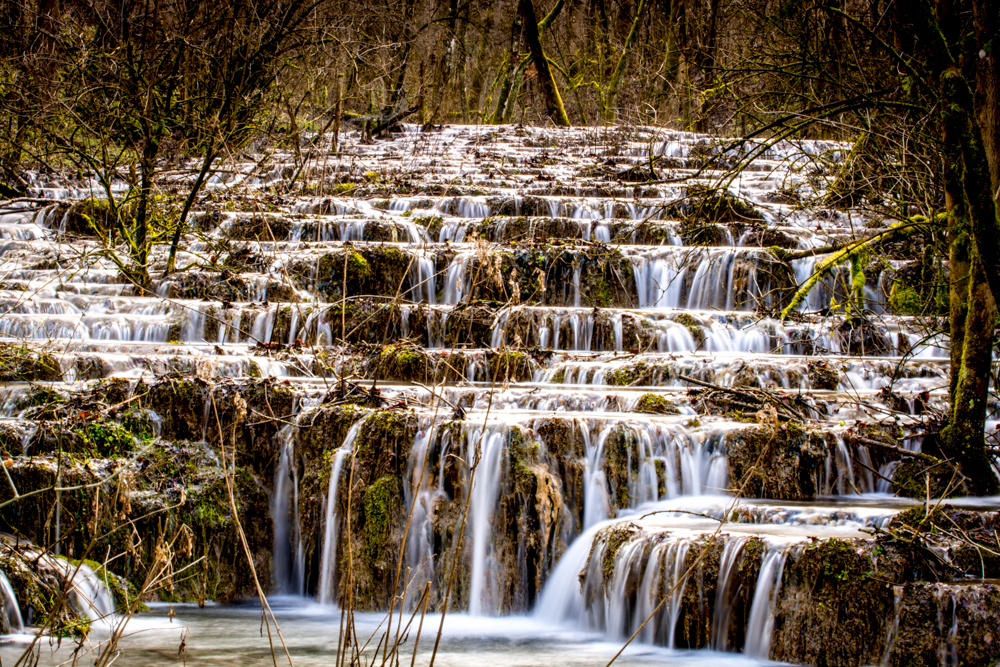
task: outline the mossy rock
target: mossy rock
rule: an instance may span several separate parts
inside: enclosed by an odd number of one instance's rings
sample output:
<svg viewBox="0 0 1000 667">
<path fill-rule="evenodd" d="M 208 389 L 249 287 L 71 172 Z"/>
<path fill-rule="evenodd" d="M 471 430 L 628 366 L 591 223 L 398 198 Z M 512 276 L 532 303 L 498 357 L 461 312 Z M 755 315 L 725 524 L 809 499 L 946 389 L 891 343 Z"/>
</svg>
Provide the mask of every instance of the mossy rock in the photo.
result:
<svg viewBox="0 0 1000 667">
<path fill-rule="evenodd" d="M 491 379 L 501 383 L 508 382 L 521 382 L 530 380 L 533 374 L 534 366 L 533 360 L 524 352 L 509 350 L 504 350 L 488 354 L 487 358 L 490 366 Z"/>
<path fill-rule="evenodd" d="M 688 190 L 689 201 L 686 218 L 706 223 L 738 222 L 759 221 L 764 219 L 761 213 L 750 203 L 733 195 L 726 191 L 710 189 L 699 187 L 693 187 Z"/>
<path fill-rule="evenodd" d="M 591 560 L 598 551 L 598 547 L 602 545 L 601 554 L 601 568 L 603 583 L 606 589 L 611 583 L 615 568 L 617 555 L 624 546 L 641 534 L 641 528 L 633 523 L 615 523 L 598 531 L 593 540 L 587 563 L 583 569 L 584 573 L 589 570 Z"/>
<path fill-rule="evenodd" d="M 648 385 L 652 383 L 654 367 L 646 362 L 640 361 L 625 364 L 608 372 L 605 377 L 606 384 L 613 386 L 625 386 Z"/>
<path fill-rule="evenodd" d="M 754 426 L 733 433 L 727 438 L 730 486 L 734 489 L 742 489 L 743 497 L 789 500 L 810 500 L 820 491 L 819 479 L 824 470 L 828 447 L 822 435 L 805 431 L 793 422 L 780 425 Z"/>
<path fill-rule="evenodd" d="M 224 237 L 235 240 L 246 241 L 258 240 L 268 242 L 273 240 L 280 241 L 289 237 L 292 226 L 291 221 L 284 217 L 267 215 L 252 215 L 237 217 L 224 228 Z"/>
<path fill-rule="evenodd" d="M 868 540 L 826 539 L 809 545 L 799 553 L 791 555 L 786 563 L 781 592 L 775 612 L 775 622 L 770 655 L 770 659 L 814 665 L 857 665 L 880 664 L 894 611 L 893 583 L 899 581 L 905 570 L 904 559 Z"/>
<path fill-rule="evenodd" d="M 353 571 L 356 603 L 359 609 L 373 610 L 386 608 L 392 598 L 396 563 L 402 548 L 402 533 L 406 520 L 402 484 L 410 448 L 416 435 L 417 421 L 413 413 L 389 410 L 376 410 L 364 418 L 355 441 L 355 461 L 353 465 L 354 489 L 344 488 L 339 503 L 344 515 L 350 502 L 351 532 L 343 537 L 338 545 L 338 572 L 346 572 L 348 539 L 354 556 Z M 346 592 L 347 580 L 343 576 L 339 582 L 342 594 Z"/>
<path fill-rule="evenodd" d="M 632 507 L 633 500 L 631 496 L 632 482 L 639 474 L 639 453 L 640 443 L 637 433 L 623 424 L 617 424 L 610 433 L 605 443 L 605 473 L 610 493 L 610 506 L 614 510 Z"/>
<path fill-rule="evenodd" d="M 891 288 L 889 298 L 889 304 L 893 313 L 899 315 L 921 315 L 925 313 L 927 306 L 926 300 L 915 288 L 903 284 L 898 281 L 894 281 Z"/>
<path fill-rule="evenodd" d="M 420 349 L 406 346 L 389 345 L 382 348 L 375 361 L 376 367 L 375 375 L 377 379 L 401 381 L 426 381 L 433 370 L 433 365 L 424 352 Z"/>
<path fill-rule="evenodd" d="M 721 224 L 697 222 L 693 219 L 688 219 L 682 223 L 679 230 L 681 238 L 686 246 L 726 246 L 732 237 L 726 228 Z"/>
<path fill-rule="evenodd" d="M 650 393 L 645 393 L 637 401 L 633 409 L 634 412 L 651 414 L 672 415 L 681 414 L 676 405 L 670 402 L 662 395 Z"/>
<path fill-rule="evenodd" d="M 894 667 L 920 667 L 927 665 L 948 664 L 997 666 L 1000 662 L 1000 644 L 997 640 L 996 620 L 1000 615 L 1000 587 L 990 583 L 921 583 L 908 583 L 903 587 L 897 635 L 888 664 Z M 952 635 L 952 626 L 957 631 Z"/>
<path fill-rule="evenodd" d="M 808 368 L 807 375 L 813 389 L 828 390 L 834 390 L 838 389 L 840 382 L 840 374 L 839 370 L 833 367 L 827 361 L 809 361 L 807 368 Z"/>
<path fill-rule="evenodd" d="M 395 513 L 401 501 L 401 497 L 398 480 L 392 476 L 385 476 L 378 479 L 365 490 L 363 503 L 365 557 L 374 565 L 387 566 L 385 548 L 391 531 Z"/>
<path fill-rule="evenodd" d="M 0 382 L 56 382 L 62 380 L 62 372 L 58 361 L 51 355 L 26 347 L 4 343 L 0 345 Z"/>
<path fill-rule="evenodd" d="M 88 198 L 71 205 L 66 214 L 64 232 L 87 236 L 105 235 L 107 231 L 116 227 L 117 223 L 112 214 L 108 199 Z"/>
<path fill-rule="evenodd" d="M 963 478 L 953 465 L 944 460 L 934 461 L 921 458 L 908 458 L 901 461 L 896 467 L 892 477 L 892 492 L 898 496 L 922 499 L 927 497 L 929 490 L 931 498 L 952 497 L 962 497 L 970 494 Z"/>
<path fill-rule="evenodd" d="M 115 421 L 94 421 L 86 424 L 73 432 L 81 439 L 81 450 L 87 452 L 92 456 L 102 458 L 113 458 L 127 456 L 136 446 L 136 437 L 126 428 Z"/>
</svg>

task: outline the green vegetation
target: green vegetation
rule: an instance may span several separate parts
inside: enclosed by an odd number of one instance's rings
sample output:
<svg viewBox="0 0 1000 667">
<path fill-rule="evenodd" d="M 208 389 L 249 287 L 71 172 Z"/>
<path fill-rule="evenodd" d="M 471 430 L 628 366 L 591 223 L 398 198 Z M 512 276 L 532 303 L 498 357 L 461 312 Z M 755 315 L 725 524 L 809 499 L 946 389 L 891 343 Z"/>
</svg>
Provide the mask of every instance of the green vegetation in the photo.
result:
<svg viewBox="0 0 1000 667">
<path fill-rule="evenodd" d="M 664 396 L 651 393 L 645 393 L 639 398 L 634 408 L 635 412 L 654 414 L 663 414 L 668 415 L 675 414 L 679 414 L 679 410 L 676 405 L 667 400 Z"/>
</svg>

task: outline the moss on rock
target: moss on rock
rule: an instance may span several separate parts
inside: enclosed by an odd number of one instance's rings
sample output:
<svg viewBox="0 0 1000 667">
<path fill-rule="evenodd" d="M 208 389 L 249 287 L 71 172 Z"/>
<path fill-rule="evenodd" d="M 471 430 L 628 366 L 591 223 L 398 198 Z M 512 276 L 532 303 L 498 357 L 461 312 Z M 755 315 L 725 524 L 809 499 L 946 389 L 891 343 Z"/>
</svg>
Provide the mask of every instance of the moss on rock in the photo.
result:
<svg viewBox="0 0 1000 667">
<path fill-rule="evenodd" d="M 774 425 L 749 427 L 731 435 L 727 440 L 728 447 L 729 477 L 731 487 L 745 497 L 793 500 L 813 498 L 820 490 L 818 484 L 826 460 L 827 446 L 821 434 L 809 433 L 793 423 L 782 425 Z"/>
<path fill-rule="evenodd" d="M 58 362 L 52 355 L 23 346 L 1 343 L 0 348 L 0 382 L 53 382 L 62 380 L 62 372 Z"/>
<path fill-rule="evenodd" d="M 672 415 L 681 413 L 677 406 L 667 400 L 664 396 L 651 393 L 645 393 L 637 401 L 633 409 L 636 412 L 642 413 Z"/>
</svg>

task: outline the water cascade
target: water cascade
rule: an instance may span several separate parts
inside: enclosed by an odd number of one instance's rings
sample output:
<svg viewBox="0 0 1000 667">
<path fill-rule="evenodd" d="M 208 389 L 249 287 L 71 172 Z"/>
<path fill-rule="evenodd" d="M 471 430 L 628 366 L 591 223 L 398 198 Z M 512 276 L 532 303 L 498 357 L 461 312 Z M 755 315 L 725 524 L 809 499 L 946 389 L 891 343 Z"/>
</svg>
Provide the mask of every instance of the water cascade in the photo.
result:
<svg viewBox="0 0 1000 667">
<path fill-rule="evenodd" d="M 15 634 L 23 632 L 24 626 L 16 595 L 5 573 L 0 572 L 0 594 L 2 594 L 3 600 L 4 620 L 3 628 L 6 634 Z"/>
<path fill-rule="evenodd" d="M 176 264 L 191 268 L 155 280 L 151 293 L 127 284 L 97 239 L 83 233 L 72 202 L 36 199 L 85 193 L 38 175 L 28 198 L 0 214 L 1 341 L 16 369 L 0 390 L 0 412 L 14 484 L 57 468 L 47 430 L 64 424 L 92 461 L 72 479 L 111 473 L 114 448 L 146 447 L 130 480 L 146 509 L 181 502 L 212 568 L 243 546 L 230 543 L 229 509 L 203 512 L 231 448 L 237 458 L 248 548 L 273 571 L 257 573 L 268 592 L 320 602 L 319 614 L 332 613 L 353 584 L 357 614 L 383 613 L 403 595 L 410 614 L 426 588 L 429 615 L 442 611 L 452 564 L 457 572 L 447 608 L 461 620 L 526 615 L 529 623 L 620 643 L 636 632 L 644 650 L 740 652 L 755 660 L 821 661 L 799 637 L 840 652 L 830 664 L 894 664 L 897 655 L 935 655 L 943 665 L 962 659 L 967 628 L 980 628 L 974 601 L 995 599 L 986 562 L 959 584 L 930 582 L 874 536 L 906 520 L 913 502 L 899 498 L 910 452 L 928 451 L 924 416 L 948 405 L 949 342 L 919 318 L 890 313 L 890 291 L 913 267 L 893 257 L 865 278 L 865 318 L 851 318 L 835 307 L 850 292 L 848 269 L 832 271 L 788 318 L 778 314 L 827 254 L 783 262 L 784 252 L 820 249 L 893 224 L 872 212 L 825 208 L 826 178 L 812 169 L 818 155 L 835 173 L 851 147 L 830 141 L 788 141 L 731 150 L 735 162 L 760 149 L 743 174 L 716 195 L 739 215 L 704 215 L 700 204 L 722 175 L 704 164 L 722 145 L 713 137 L 656 129 L 446 127 L 433 134 L 408 125 L 401 134 L 367 144 L 345 131 L 352 152 L 324 157 L 307 188 L 290 190 L 267 209 L 245 203 L 294 172 L 291 153 L 276 152 L 274 169 L 239 163 L 211 178 L 212 199 L 198 202 Z M 86 564 L 70 575 L 62 559 L 45 566 L 73 579 L 73 605 L 94 622 L 115 612 L 108 588 Z M 830 616 L 858 599 L 869 605 L 877 638 L 830 640 Z M 971 504 L 946 511 L 971 536 L 993 528 L 995 507 Z M 670 183 L 638 183 L 625 175 L 654 156 L 670 159 Z M 212 590 L 227 601 L 253 594 L 243 571 L 227 572 Z M 161 476 L 175 461 L 203 476 L 182 493 Z M 13 588 L 0 576 L 10 632 L 23 630 Z M 933 614 L 933 647 L 917 647 L 911 619 Z M 973 561 L 959 543 L 933 546 L 955 569 Z M 111 422 L 135 435 L 113 442 L 87 430 L 91 421 L 112 434 Z M 838 562 L 850 576 L 830 581 L 816 560 Z M 871 569 L 885 587 L 848 588 Z M 81 515 L 109 500 L 88 495 Z M 149 265 L 162 265 L 164 248 L 155 247 Z M 170 465 L 146 465 L 154 456 L 170 456 Z M 323 179 L 350 187 L 323 190 Z"/>
</svg>

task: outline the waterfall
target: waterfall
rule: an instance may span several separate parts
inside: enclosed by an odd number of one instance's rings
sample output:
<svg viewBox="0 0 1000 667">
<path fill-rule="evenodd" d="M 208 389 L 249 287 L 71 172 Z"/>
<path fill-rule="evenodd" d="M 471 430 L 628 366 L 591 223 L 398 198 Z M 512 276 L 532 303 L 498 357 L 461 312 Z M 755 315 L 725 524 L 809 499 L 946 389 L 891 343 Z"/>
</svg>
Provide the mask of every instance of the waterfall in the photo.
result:
<svg viewBox="0 0 1000 667">
<path fill-rule="evenodd" d="M 580 574 L 590 555 L 594 539 L 598 532 L 608 524 L 602 523 L 590 527 L 576 538 L 550 574 L 533 612 L 534 617 L 547 622 L 573 622 L 582 627 L 584 622 L 581 617 L 584 601 L 581 585 Z"/>
<path fill-rule="evenodd" d="M 609 502 L 606 479 L 603 463 L 604 455 L 603 451 L 605 442 L 610 433 L 610 429 L 603 430 L 598 437 L 596 445 L 592 445 L 589 428 L 585 421 L 577 419 L 576 425 L 584 440 L 586 458 L 584 472 L 584 517 L 583 528 L 586 530 L 609 517 Z"/>
<path fill-rule="evenodd" d="M 788 549 L 781 547 L 771 547 L 763 556 L 753 600 L 746 635 L 746 643 L 743 653 L 749 657 L 765 659 L 769 658 L 769 650 L 774 621 L 774 613 L 781 585 L 781 579 Z"/>
<path fill-rule="evenodd" d="M 412 287 L 410 297 L 415 304 L 424 301 L 433 306 L 436 302 L 436 270 L 433 258 L 423 254 L 414 255 L 414 264 L 411 270 L 410 280 Z"/>
<path fill-rule="evenodd" d="M 115 616 L 114 602 L 106 583 L 99 578 L 92 568 L 84 563 L 80 563 L 71 581 L 72 593 L 77 610 L 81 611 L 92 623 L 97 622 L 113 625 Z"/>
<path fill-rule="evenodd" d="M 344 459 L 353 452 L 353 444 L 364 420 L 360 420 L 352 426 L 345 437 L 343 444 L 335 451 L 331 468 L 326 507 L 319 591 L 319 603 L 324 604 L 332 604 L 336 598 L 336 592 L 334 588 L 340 516 L 338 512 L 338 491 Z"/>
<path fill-rule="evenodd" d="M 3 597 L 4 616 L 4 629 L 11 634 L 18 634 L 24 632 L 24 625 L 16 596 L 12 587 L 5 573 L 0 570 L 0 593 Z"/>
<path fill-rule="evenodd" d="M 743 549 L 749 538 L 744 536 L 736 536 L 727 540 L 724 546 L 721 559 L 717 583 L 715 605 L 712 623 L 712 633 L 710 646 L 713 650 L 724 651 L 728 649 L 728 632 L 731 608 L 732 584 L 734 573 L 738 571 L 742 561 Z"/>
<path fill-rule="evenodd" d="M 305 595 L 305 570 L 304 555 L 299 517 L 298 488 L 298 468 L 294 461 L 297 426 L 293 424 L 287 424 L 280 430 L 279 437 L 281 442 L 279 463 L 275 477 L 272 511 L 274 542 L 273 559 L 275 580 L 280 594 Z"/>
<path fill-rule="evenodd" d="M 450 431 L 446 431 L 442 437 L 441 447 L 440 468 L 437 475 L 438 485 L 432 484 L 433 471 L 427 468 L 429 449 L 436 440 L 438 432 L 433 416 L 421 418 L 408 462 L 406 477 L 408 483 L 405 487 L 408 506 L 411 510 L 410 528 L 405 546 L 407 563 L 411 569 L 411 590 L 418 590 L 428 582 L 434 586 L 433 570 L 435 563 L 433 550 L 434 540 L 434 506 L 437 500 L 446 496 L 442 490 L 446 460 L 444 452 L 450 441 Z"/>
<path fill-rule="evenodd" d="M 39 568 L 49 571 L 68 583 L 68 601 L 77 613 L 89 620 L 92 626 L 113 627 L 118 619 L 115 610 L 114 600 L 107 585 L 87 563 L 74 564 L 63 558 L 46 553 L 29 551 L 24 553 L 25 557 L 35 560 Z M 5 584 L 9 587 L 9 583 L 4 576 L 0 588 Z M 8 619 L 12 616 L 11 608 L 6 608 Z M 16 600 L 10 590 L 11 599 L 16 607 Z M 5 605 L 9 602 L 4 591 Z M 18 622 L 21 614 L 17 612 Z"/>
<path fill-rule="evenodd" d="M 471 490 L 470 523 L 472 558 L 470 581 L 469 613 L 473 616 L 483 615 L 484 610 L 492 612 L 493 596 L 489 595 L 484 606 L 484 595 L 491 592 L 489 588 L 492 582 L 492 560 L 491 519 L 495 508 L 500 485 L 500 461 L 507 437 L 506 428 L 502 426 L 481 428 L 466 428 L 468 446 L 466 462 L 474 462 L 477 467 Z"/>
<path fill-rule="evenodd" d="M 689 540 L 677 540 L 655 545 L 649 557 L 637 595 L 638 604 L 634 624 L 637 629 L 652 614 L 660 602 L 661 575 L 663 575 L 662 588 L 668 598 L 659 612 L 661 622 L 657 624 L 654 616 L 643 630 L 639 639 L 652 644 L 659 635 L 664 644 L 669 648 L 674 648 L 676 628 L 680 615 L 680 607 L 687 581 L 687 572 L 686 559 L 690 546 Z"/>
<path fill-rule="evenodd" d="M 456 256 L 448 267 L 445 278 L 445 286 L 442 301 L 443 304 L 453 305 L 459 303 L 464 295 L 466 284 L 466 276 L 468 264 L 472 257 L 471 253 L 463 253 Z"/>
<path fill-rule="evenodd" d="M 101 253 L 71 252 L 53 231 L 67 224 L 66 203 L 25 215 L 0 213 L 0 257 L 6 262 L 0 324 L 11 355 L 16 346 L 53 357 L 63 373 L 44 394 L 15 375 L 4 384 L 2 402 L 14 444 L 19 438 L 31 457 L 11 456 L 19 466 L 48 465 L 36 421 L 90 403 L 96 386 L 83 383 L 116 375 L 137 378 L 126 402 L 113 383 L 96 385 L 107 404 L 161 407 L 167 384 L 198 377 L 203 406 L 165 421 L 155 437 L 197 439 L 206 451 L 214 399 L 242 391 L 249 402 L 278 397 L 271 507 L 274 593 L 314 595 L 321 605 L 334 606 L 347 583 L 337 555 L 345 551 L 347 478 L 355 453 L 369 445 L 357 418 L 375 404 L 405 416 L 412 442 L 371 429 L 392 465 L 365 460 L 383 478 L 395 481 L 388 523 L 365 518 L 351 538 L 373 543 L 359 588 L 374 582 L 365 610 L 387 605 L 387 579 L 402 558 L 405 591 L 411 611 L 428 584 L 431 610 L 440 609 L 460 517 L 468 513 L 453 600 L 473 617 L 532 611 L 538 624 L 558 622 L 621 641 L 651 616 L 638 641 L 670 647 L 703 646 L 767 658 L 787 559 L 790 576 L 796 562 L 792 545 L 808 537 L 858 539 L 859 526 L 885 526 L 898 504 L 849 497 L 891 488 L 898 455 L 865 446 L 847 434 L 867 433 L 873 414 L 892 401 L 892 410 L 918 414 L 946 403 L 948 349 L 944 333 L 926 337 L 925 323 L 907 316 L 871 318 L 876 329 L 846 326 L 843 314 L 819 311 L 841 296 L 846 269 L 840 267 L 812 290 L 796 316 L 785 321 L 766 315 L 780 305 L 769 296 L 808 278 L 824 256 L 796 260 L 791 267 L 769 254 L 771 244 L 791 251 L 840 243 L 859 228 L 854 212 L 818 210 L 799 203 L 823 201 L 815 157 L 845 147 L 829 142 L 769 147 L 727 190 L 755 209 L 754 219 L 711 221 L 691 216 L 694 195 L 685 184 L 630 181 L 613 175 L 663 153 L 662 169 L 691 174 L 725 144 L 691 134 L 634 127 L 611 131 L 506 127 L 416 130 L 314 161 L 317 171 L 267 204 L 279 240 L 261 240 L 261 213 L 216 213 L 230 204 L 228 196 L 191 215 L 198 232 L 184 236 L 182 265 L 189 271 L 156 282 L 156 296 L 133 289 Z M 760 444 L 752 431 L 756 406 L 692 386 L 682 376 L 750 393 L 779 390 L 809 417 L 805 436 L 789 425 L 782 463 L 801 458 L 762 485 L 776 496 L 843 495 L 828 506 L 726 497 L 735 471 Z M 107 588 L 87 567 L 74 577 L 73 605 L 95 620 L 113 612 Z M 329 411 L 344 442 L 306 442 L 303 404 Z M 518 304 L 493 287 L 475 287 L 481 258 L 489 257 L 505 282 L 515 274 L 533 289 L 518 290 Z M 955 601 L 946 589 L 939 593 L 941 660 L 954 660 L 956 643 Z M 497 351 L 522 354 L 531 375 L 487 388 Z M 914 277 L 909 260 L 891 259 L 867 303 L 876 313 L 895 282 Z M 251 178 L 249 163 L 216 181 L 250 189 L 279 182 L 287 165 L 264 164 L 261 178 Z M 348 247 L 370 262 L 357 293 L 336 296 Z M 375 381 L 382 398 L 345 406 L 330 393 L 333 373 L 367 392 Z M 9 582 L 0 579 L 11 629 L 20 623 Z M 109 411 L 101 417 L 127 426 L 138 407 Z M 420 354 L 385 363 L 387 344 Z M 901 592 L 893 632 L 909 632 Z M 714 245 L 683 245 L 693 225 Z M 353 323 L 342 342 L 340 309 L 346 303 Z M 315 191 L 342 181 L 334 198 Z M 64 536 L 65 506 L 52 517 Z M 153 248 L 151 266 L 160 266 L 164 247 Z M 902 441 L 907 450 L 920 449 L 920 437 Z M 877 232 L 882 223 L 866 215 L 862 222 Z M 725 158 L 750 157 L 750 144 Z M 356 176 L 379 174 L 367 187 Z M 94 245 L 86 234 L 70 241 Z"/>
</svg>

